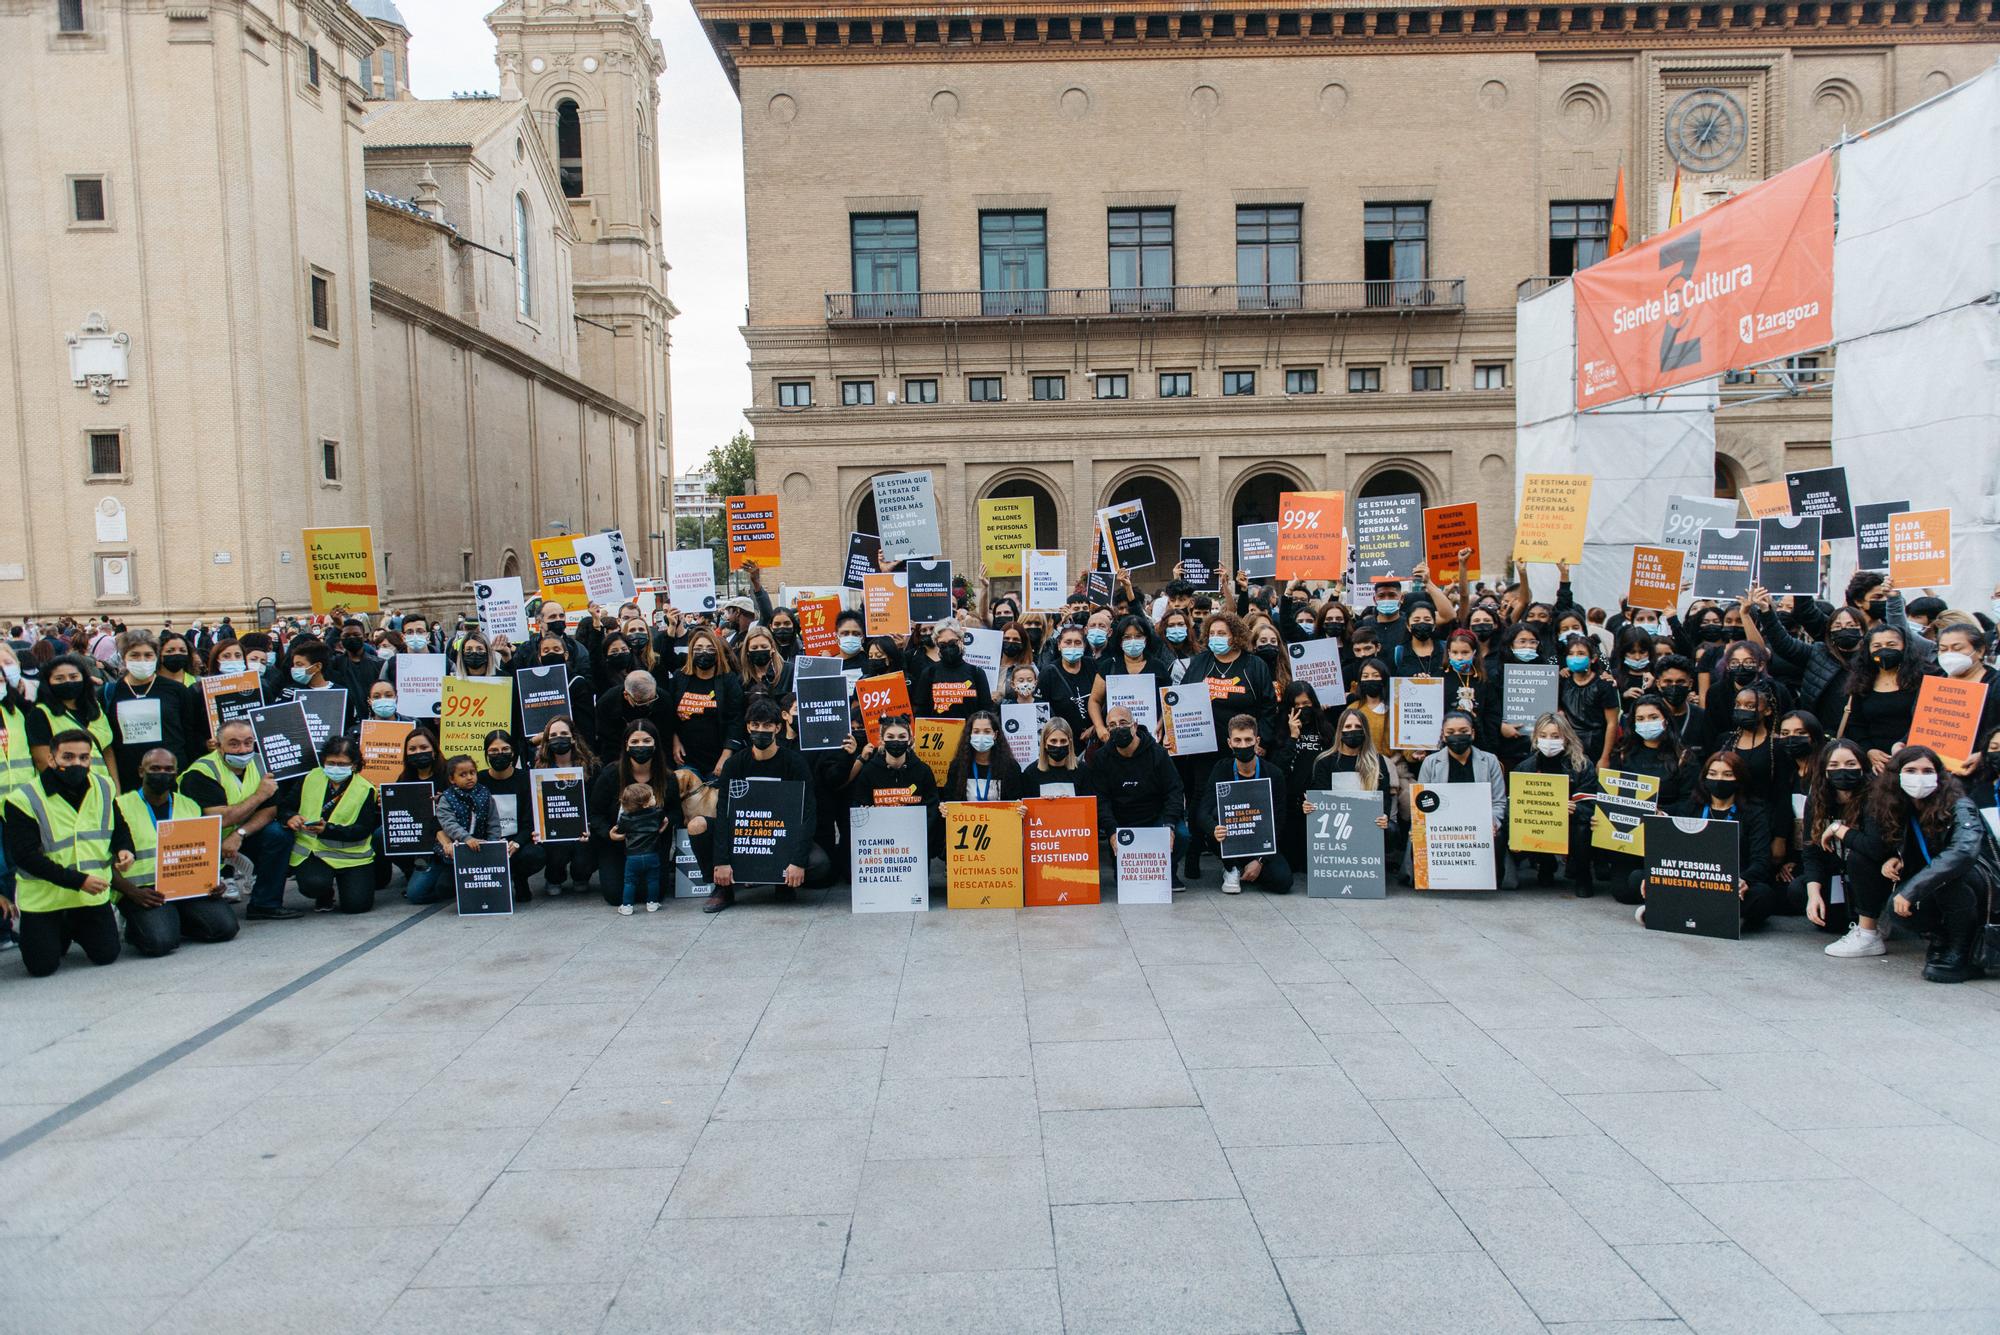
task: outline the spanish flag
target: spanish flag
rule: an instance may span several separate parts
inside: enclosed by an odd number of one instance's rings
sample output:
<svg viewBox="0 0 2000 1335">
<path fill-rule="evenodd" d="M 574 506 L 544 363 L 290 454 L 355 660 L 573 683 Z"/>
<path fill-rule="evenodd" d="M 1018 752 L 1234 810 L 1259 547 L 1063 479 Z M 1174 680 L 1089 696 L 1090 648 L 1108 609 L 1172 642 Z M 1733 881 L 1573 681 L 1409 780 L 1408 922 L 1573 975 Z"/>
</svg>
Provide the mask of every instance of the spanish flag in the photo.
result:
<svg viewBox="0 0 2000 1335">
<path fill-rule="evenodd" d="M 1610 217 L 1606 257 L 1617 256 L 1628 245 L 1630 237 L 1629 215 L 1624 174 L 1621 164 L 1618 173 Z"/>
<path fill-rule="evenodd" d="M 1677 164 L 1669 205 L 1667 227 L 1670 229 L 1681 224 L 1683 217 L 1683 203 L 1680 167 Z"/>
</svg>

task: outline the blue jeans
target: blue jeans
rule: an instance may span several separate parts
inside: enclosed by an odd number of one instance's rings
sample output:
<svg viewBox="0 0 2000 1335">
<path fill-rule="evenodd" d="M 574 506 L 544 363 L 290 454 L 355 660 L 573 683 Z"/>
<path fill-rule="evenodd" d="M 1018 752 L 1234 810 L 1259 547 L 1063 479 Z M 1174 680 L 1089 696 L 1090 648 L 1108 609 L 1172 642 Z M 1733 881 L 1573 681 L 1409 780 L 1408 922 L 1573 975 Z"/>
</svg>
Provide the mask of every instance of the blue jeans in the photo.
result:
<svg viewBox="0 0 2000 1335">
<path fill-rule="evenodd" d="M 289 858 L 295 840 L 293 833 L 274 819 L 255 833 L 245 836 L 242 842 L 242 853 L 252 862 L 254 871 L 250 906 L 254 908 L 276 908 L 282 906 L 285 885 L 289 872 Z"/>
<path fill-rule="evenodd" d="M 405 897 L 408 902 L 415 905 L 429 904 L 451 897 L 453 893 L 451 865 L 441 857 L 427 857 L 417 860 L 410 868 L 406 879 Z"/>
<path fill-rule="evenodd" d="M 662 897 L 662 880 L 663 862 L 659 852 L 629 854 L 625 860 L 622 905 L 633 906 L 638 891 L 643 885 L 648 903 L 658 903 Z"/>
</svg>

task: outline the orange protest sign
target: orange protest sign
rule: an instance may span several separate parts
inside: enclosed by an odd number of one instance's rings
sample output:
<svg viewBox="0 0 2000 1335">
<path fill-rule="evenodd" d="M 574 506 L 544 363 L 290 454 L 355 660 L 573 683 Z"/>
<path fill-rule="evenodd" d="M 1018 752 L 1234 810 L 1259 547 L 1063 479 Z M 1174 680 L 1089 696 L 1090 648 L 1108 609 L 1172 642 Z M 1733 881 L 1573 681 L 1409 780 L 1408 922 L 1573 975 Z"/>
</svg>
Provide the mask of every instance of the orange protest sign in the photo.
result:
<svg viewBox="0 0 2000 1335">
<path fill-rule="evenodd" d="M 1517 560 L 1547 563 L 1581 563 L 1593 479 L 1588 475 L 1530 475 L 1524 477 L 1513 552 Z"/>
<path fill-rule="evenodd" d="M 944 786 L 966 725 L 966 720 L 953 718 L 923 718 L 914 720 L 913 731 L 914 749 L 919 759 L 925 762 L 940 788 Z"/>
<path fill-rule="evenodd" d="M 858 679 L 855 686 L 856 701 L 862 716 L 869 744 L 880 745 L 880 720 L 885 717 L 910 717 L 911 710 L 906 677 L 900 673 L 890 673 Z"/>
<path fill-rule="evenodd" d="M 865 573 L 862 577 L 865 625 L 868 635 L 908 636 L 911 628 L 907 582 L 907 576 L 900 572 Z"/>
<path fill-rule="evenodd" d="M 1781 481 L 1748 485 L 1741 488 L 1740 495 L 1748 511 L 1749 517 L 1754 519 L 1788 517 L 1791 513 L 1790 493 L 1787 482 Z"/>
<path fill-rule="evenodd" d="M 1770 361 L 1831 343 L 1834 212 L 1831 154 L 1823 152 L 1644 242 L 1577 272 L 1572 278 L 1577 332 L 1576 405 L 1581 410 L 1698 381 L 1734 368 Z"/>
<path fill-rule="evenodd" d="M 808 656 L 838 656 L 836 625 L 841 606 L 840 599 L 834 596 L 801 598 L 795 606 L 800 644 Z"/>
<path fill-rule="evenodd" d="M 1346 542 L 1344 533 L 1345 501 L 1344 492 L 1282 492 L 1277 539 L 1277 573 L 1279 578 L 1339 580 L 1345 571 Z"/>
<path fill-rule="evenodd" d="M 761 568 L 776 565 L 781 559 L 778 500 L 776 494 L 731 496 L 727 500 L 727 531 L 729 551 L 729 570 L 741 570 L 746 560 L 755 561 Z"/>
<path fill-rule="evenodd" d="M 371 527 L 345 527 L 305 528 L 302 537 L 311 608 L 318 615 L 339 608 L 352 612 L 380 610 Z"/>
<path fill-rule="evenodd" d="M 1457 573 L 1458 551 L 1470 548 L 1471 554 L 1467 561 L 1466 579 L 1475 580 L 1482 578 L 1477 503 L 1468 502 L 1423 509 L 1425 556 L 1431 580 L 1441 583 L 1449 583 Z"/>
<path fill-rule="evenodd" d="M 543 599 L 558 601 L 569 611 L 586 608 L 588 601 L 581 570 L 575 551 L 576 535 L 563 534 L 552 537 L 531 540 L 530 544 L 538 589 Z"/>
<path fill-rule="evenodd" d="M 1902 512 L 1889 516 L 1889 549 L 1888 570 L 1894 584 L 1905 591 L 1931 586 L 1945 586 L 1952 582 L 1951 538 L 1952 534 L 1951 511 L 1947 509 Z"/>
<path fill-rule="evenodd" d="M 1026 873 L 1025 906 L 1046 906 L 1099 903 L 1099 878 L 1096 803 L 1094 797 L 1032 799 L 1024 803 L 1028 812 L 1024 829 Z"/>
<path fill-rule="evenodd" d="M 1630 608 L 1641 608 L 1671 612 L 1678 608 L 1686 552 L 1679 548 L 1634 546 L 1627 599 Z"/>
<path fill-rule="evenodd" d="M 163 820 L 156 826 L 155 871 L 154 887 L 165 899 L 172 900 L 208 896 L 220 884 L 219 859 L 222 839 L 220 816 L 211 816 Z"/>
<path fill-rule="evenodd" d="M 359 742 L 362 754 L 361 775 L 376 786 L 399 781 L 403 768 L 403 746 L 415 725 L 409 721 L 363 720 L 360 725 Z"/>
<path fill-rule="evenodd" d="M 999 908 L 1023 908 L 1023 820 L 1014 803 L 964 803 L 943 803 L 946 839 L 947 883 L 947 906 L 951 909 Z"/>
<path fill-rule="evenodd" d="M 1978 725 L 1989 688 L 1984 682 L 1926 675 L 1920 682 L 1918 698 L 1907 737 L 1907 744 L 1927 746 L 1958 767 L 1963 767 L 1973 753 Z"/>
</svg>

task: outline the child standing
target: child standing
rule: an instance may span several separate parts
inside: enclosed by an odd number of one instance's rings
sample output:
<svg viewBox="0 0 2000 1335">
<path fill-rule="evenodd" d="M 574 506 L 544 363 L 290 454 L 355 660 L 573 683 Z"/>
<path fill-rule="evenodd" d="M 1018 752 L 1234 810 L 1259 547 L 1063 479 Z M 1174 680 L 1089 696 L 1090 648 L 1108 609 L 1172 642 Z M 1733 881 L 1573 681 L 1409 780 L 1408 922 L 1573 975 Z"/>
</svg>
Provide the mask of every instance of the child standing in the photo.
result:
<svg viewBox="0 0 2000 1335">
<path fill-rule="evenodd" d="M 643 882 L 646 888 L 646 908 L 649 913 L 659 911 L 662 891 L 663 864 L 658 844 L 667 826 L 666 809 L 657 803 L 653 789 L 647 784 L 632 783 L 620 792 L 620 814 L 609 838 L 622 844 L 626 854 L 622 902 L 618 910 L 621 915 L 632 916 L 637 890 Z"/>
</svg>

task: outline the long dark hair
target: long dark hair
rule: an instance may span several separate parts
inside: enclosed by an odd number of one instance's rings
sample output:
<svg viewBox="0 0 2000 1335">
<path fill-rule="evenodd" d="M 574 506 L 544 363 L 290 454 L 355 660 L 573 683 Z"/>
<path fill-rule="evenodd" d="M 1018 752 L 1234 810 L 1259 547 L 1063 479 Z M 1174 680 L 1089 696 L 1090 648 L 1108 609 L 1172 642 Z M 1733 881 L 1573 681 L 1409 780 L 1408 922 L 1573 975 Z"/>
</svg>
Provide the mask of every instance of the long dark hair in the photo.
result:
<svg viewBox="0 0 2000 1335">
<path fill-rule="evenodd" d="M 429 782 L 442 787 L 443 776 L 439 767 L 442 758 L 439 754 L 439 743 L 437 735 L 427 724 L 419 722 L 415 724 L 403 740 L 402 751 L 403 763 L 397 782 Z M 416 771 L 409 758 L 410 742 L 421 736 L 430 743 L 433 757 L 433 767 L 428 777 Z"/>
<path fill-rule="evenodd" d="M 673 768 L 659 730 L 649 719 L 640 718 L 629 721 L 620 742 L 617 764 L 619 789 L 624 789 L 637 781 L 633 774 L 632 762 L 628 754 L 629 744 L 635 735 L 643 733 L 654 742 L 655 752 L 650 764 L 654 778 L 649 784 L 665 805 L 666 779 Z M 674 790 L 678 794 L 677 782 Z"/>
<path fill-rule="evenodd" d="M 977 756 L 971 746 L 972 724 L 984 719 L 991 727 L 995 740 L 993 748 L 985 753 L 985 762 L 994 780 L 1004 781 L 1020 774 L 1020 767 L 1014 758 L 996 713 L 983 709 L 969 716 L 947 774 L 945 789 L 955 792 L 966 784 Z"/>
<path fill-rule="evenodd" d="M 548 720 L 536 749 L 534 764 L 535 768 L 566 767 L 582 768 L 588 775 L 597 769 L 597 758 L 581 734 L 573 717 L 564 713 Z M 548 729 L 559 722 L 568 727 L 573 746 L 571 754 L 567 759 L 559 760 L 548 749 Z"/>
<path fill-rule="evenodd" d="M 98 679 L 95 675 L 95 664 L 82 655 L 74 653 L 65 653 L 53 657 L 42 667 L 40 677 L 42 684 L 36 702 L 45 704 L 54 713 L 63 713 L 56 706 L 49 679 L 55 669 L 66 665 L 75 667 L 81 674 L 83 689 L 74 705 L 73 716 L 82 726 L 94 721 L 103 713 Z"/>
<path fill-rule="evenodd" d="M 1287 717 L 1292 709 L 1302 707 L 1309 711 L 1302 723 L 1302 731 L 1309 731 L 1325 738 L 1329 731 L 1326 713 L 1312 684 L 1303 680 L 1293 679 L 1284 687 L 1279 697 L 1279 712 Z"/>
<path fill-rule="evenodd" d="M 1741 753 L 1732 749 L 1723 749 L 1709 756 L 1697 767 L 1694 782 L 1694 790 L 1704 809 L 1708 808 L 1713 798 L 1709 785 L 1707 770 L 1719 761 L 1725 764 L 1739 788 L 1733 802 L 1739 805 L 1744 804 L 1750 797 L 1742 788 L 1748 773 L 1748 767 Z"/>
<path fill-rule="evenodd" d="M 1665 728 L 1658 740 L 1658 749 L 1667 755 L 1670 761 L 1669 769 L 1678 769 L 1685 761 L 1686 749 L 1671 722 L 1671 713 L 1663 697 L 1655 692 L 1647 692 L 1634 699 L 1626 718 L 1631 719 L 1640 707 L 1652 707 L 1659 711 L 1666 722 Z M 1621 726 L 1611 754 L 1614 762 L 1623 763 L 1634 750 L 1647 747 L 1648 743 L 1637 734 L 1630 723 Z"/>
<path fill-rule="evenodd" d="M 1846 793 L 1827 782 L 1828 761 L 1836 754 L 1845 753 L 1855 757 L 1864 776 L 1868 773 L 1869 763 L 1866 751 L 1851 739 L 1836 738 L 1822 748 L 1813 765 L 1809 791 L 1807 837 L 1810 842 L 1816 842 L 1823 835 L 1827 825 L 1838 816 L 1853 825 L 1868 797 L 1865 785 Z"/>
<path fill-rule="evenodd" d="M 1888 843 L 1899 840 L 1913 814 L 1927 842 L 1940 849 L 1949 840 L 1955 804 L 1964 796 L 1963 787 L 1935 751 L 1925 745 L 1905 746 L 1891 755 L 1883 771 L 1877 775 L 1868 793 L 1867 816 Z M 1938 785 L 1930 797 L 1918 801 L 1902 791 L 1899 775 L 1905 766 L 1915 759 L 1928 759 L 1938 774 Z"/>
<path fill-rule="evenodd" d="M 1851 703 L 1858 704 L 1872 691 L 1878 668 L 1874 661 L 1874 643 L 1878 635 L 1894 635 L 1904 655 L 1896 671 L 1898 690 L 1915 693 L 1925 672 L 1924 666 L 1909 650 L 1908 636 L 1896 626 L 1883 624 L 1870 628 L 1862 644 L 1850 661 L 1847 694 Z"/>
</svg>

